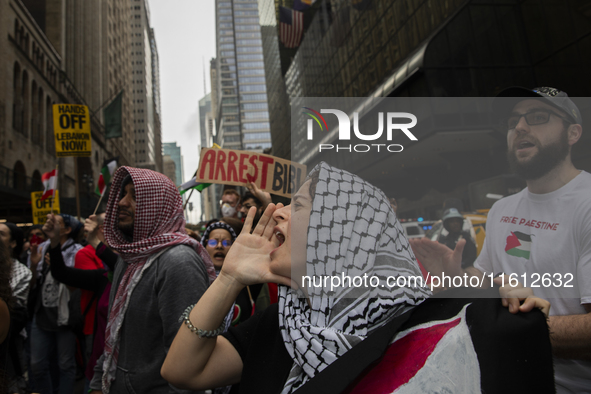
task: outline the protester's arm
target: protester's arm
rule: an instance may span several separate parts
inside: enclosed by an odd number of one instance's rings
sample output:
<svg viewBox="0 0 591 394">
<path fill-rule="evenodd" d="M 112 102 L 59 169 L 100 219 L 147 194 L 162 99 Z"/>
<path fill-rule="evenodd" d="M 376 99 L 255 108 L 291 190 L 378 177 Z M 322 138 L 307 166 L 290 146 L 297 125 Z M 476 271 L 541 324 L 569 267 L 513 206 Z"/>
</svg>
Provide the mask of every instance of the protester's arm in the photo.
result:
<svg viewBox="0 0 591 394">
<path fill-rule="evenodd" d="M 86 270 L 68 267 L 65 264 L 61 250 L 59 246 L 48 249 L 51 262 L 50 269 L 53 277 L 58 281 L 68 286 L 96 292 L 102 288 L 103 282 L 106 278 L 104 277 L 105 269 Z M 76 255 L 76 259 L 78 259 L 79 251 Z"/>
<path fill-rule="evenodd" d="M 6 338 L 8 334 L 10 327 L 10 315 L 8 307 L 6 303 L 3 299 L 0 299 L 0 344 L 2 344 Z"/>
<path fill-rule="evenodd" d="M 262 205 L 262 210 L 264 211 L 268 205 L 272 202 L 272 199 L 270 193 L 260 190 L 257 185 L 253 182 L 249 182 L 247 185 L 248 190 L 257 198 L 261 201 Z"/>
<path fill-rule="evenodd" d="M 115 268 L 120 257 L 114 252 L 104 243 L 100 242 L 95 249 L 96 255 L 108 266 L 110 270 L 114 272 Z"/>
<path fill-rule="evenodd" d="M 556 357 L 591 361 L 591 304 L 583 304 L 587 313 L 579 315 L 553 316 L 549 318 L 550 337 L 552 345 L 553 353 Z"/>
<path fill-rule="evenodd" d="M 250 209 L 241 234 L 234 243 L 226 257 L 221 273 L 201 298 L 189 315 L 191 323 L 198 329 L 212 331 L 218 329 L 241 289 L 250 284 L 273 282 L 291 285 L 291 279 L 272 274 L 269 269 L 270 259 L 269 253 L 277 246 L 271 241 L 275 221 L 271 218 L 276 206 L 271 203 L 265 211 L 253 233 L 250 232 L 256 210 L 254 207 Z M 163 377 L 176 386 L 196 390 L 200 390 L 232 384 L 239 382 L 243 365 L 239 354 L 225 337 L 202 338 L 192 332 L 186 324 L 182 324 L 173 342 L 161 371 Z"/>
<path fill-rule="evenodd" d="M 26 307 L 28 298 L 32 274 L 31 270 L 29 269 L 23 264 L 17 261 L 18 262 L 14 262 L 15 266 L 13 269 L 13 273 L 19 278 L 13 289 L 13 296 L 15 300 L 15 305 Z"/>
</svg>

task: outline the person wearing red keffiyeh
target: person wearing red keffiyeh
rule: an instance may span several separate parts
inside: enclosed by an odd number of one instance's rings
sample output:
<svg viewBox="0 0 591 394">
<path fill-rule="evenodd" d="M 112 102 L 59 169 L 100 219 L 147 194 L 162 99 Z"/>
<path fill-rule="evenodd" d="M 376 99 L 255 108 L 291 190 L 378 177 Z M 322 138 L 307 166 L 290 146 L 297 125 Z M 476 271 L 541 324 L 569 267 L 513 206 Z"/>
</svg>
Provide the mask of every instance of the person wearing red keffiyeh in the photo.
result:
<svg viewBox="0 0 591 394">
<path fill-rule="evenodd" d="M 180 324 L 178 318 L 186 307 L 197 302 L 216 276 L 210 257 L 201 245 L 186 234 L 181 198 L 175 186 L 165 175 L 149 170 L 121 166 L 114 175 L 106 212 L 104 233 L 108 245 L 119 253 L 120 258 L 115 269 L 109 303 L 109 312 L 105 338 L 105 349 L 95 368 L 95 373 L 90 385 L 91 390 L 106 393 L 115 393 L 133 391 L 140 393 L 159 393 L 182 392 L 167 383 L 160 375 L 160 369 Z"/>
</svg>

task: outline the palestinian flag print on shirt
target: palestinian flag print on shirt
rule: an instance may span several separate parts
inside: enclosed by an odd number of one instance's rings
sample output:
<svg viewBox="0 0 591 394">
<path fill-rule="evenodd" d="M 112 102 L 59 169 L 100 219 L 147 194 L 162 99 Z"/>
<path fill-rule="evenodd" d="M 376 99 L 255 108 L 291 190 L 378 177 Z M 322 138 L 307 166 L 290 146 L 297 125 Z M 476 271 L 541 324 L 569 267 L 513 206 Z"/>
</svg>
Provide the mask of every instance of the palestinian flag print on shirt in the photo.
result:
<svg viewBox="0 0 591 394">
<path fill-rule="evenodd" d="M 510 255 L 517 257 L 522 257 L 529 260 L 531 247 L 532 237 L 531 235 L 516 231 L 514 231 L 508 236 L 506 241 L 505 252 Z"/>
</svg>

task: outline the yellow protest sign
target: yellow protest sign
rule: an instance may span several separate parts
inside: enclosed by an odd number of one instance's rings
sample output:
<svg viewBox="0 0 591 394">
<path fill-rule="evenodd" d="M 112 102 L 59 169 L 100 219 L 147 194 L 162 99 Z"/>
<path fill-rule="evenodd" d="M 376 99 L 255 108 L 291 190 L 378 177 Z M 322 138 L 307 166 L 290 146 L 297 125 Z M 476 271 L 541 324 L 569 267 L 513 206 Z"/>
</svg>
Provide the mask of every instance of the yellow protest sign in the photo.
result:
<svg viewBox="0 0 591 394">
<path fill-rule="evenodd" d="M 74 156 L 81 157 L 90 157 L 92 152 L 91 149 L 91 142 L 90 119 L 88 107 L 83 105 L 65 104 L 53 104 L 53 110 L 54 132 L 55 137 L 56 157 L 70 157 Z"/>
<path fill-rule="evenodd" d="M 44 200 L 40 200 L 44 192 L 43 191 L 31 192 L 31 202 L 33 221 L 34 224 L 44 224 L 47 218 L 47 214 L 51 213 L 51 201 L 53 197 L 55 200 L 53 203 L 53 211 L 56 215 L 60 213 L 59 198 L 59 191 L 55 189 L 55 196 L 47 198 Z"/>
</svg>

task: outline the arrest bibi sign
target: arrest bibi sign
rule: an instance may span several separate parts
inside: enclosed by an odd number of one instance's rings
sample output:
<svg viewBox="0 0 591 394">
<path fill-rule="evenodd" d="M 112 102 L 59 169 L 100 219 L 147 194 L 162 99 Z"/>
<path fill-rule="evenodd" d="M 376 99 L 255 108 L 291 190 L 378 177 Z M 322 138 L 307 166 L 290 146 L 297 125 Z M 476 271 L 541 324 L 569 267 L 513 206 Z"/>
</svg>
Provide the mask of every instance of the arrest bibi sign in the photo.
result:
<svg viewBox="0 0 591 394">
<path fill-rule="evenodd" d="M 248 151 L 223 149 L 203 148 L 201 152 L 201 156 L 196 178 L 197 182 L 223 184 L 243 186 L 250 182 L 254 183 L 263 191 L 290 198 L 292 193 L 296 193 L 306 177 L 306 166 L 272 156 Z"/>
</svg>

